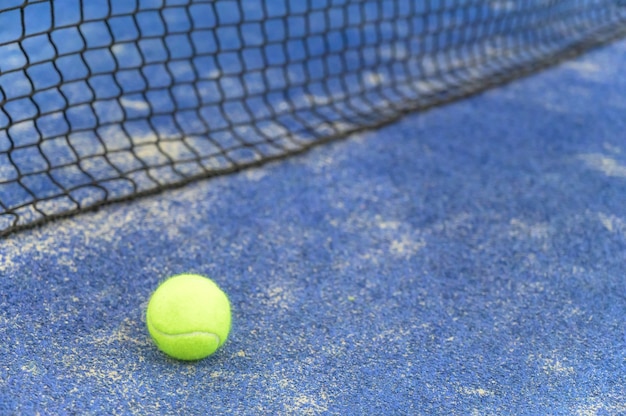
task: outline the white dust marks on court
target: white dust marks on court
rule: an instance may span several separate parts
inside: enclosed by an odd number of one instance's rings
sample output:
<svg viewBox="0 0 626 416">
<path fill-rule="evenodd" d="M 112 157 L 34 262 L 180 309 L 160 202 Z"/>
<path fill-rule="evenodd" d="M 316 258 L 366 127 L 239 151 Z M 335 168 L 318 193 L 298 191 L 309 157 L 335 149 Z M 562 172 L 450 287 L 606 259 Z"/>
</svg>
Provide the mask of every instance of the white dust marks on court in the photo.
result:
<svg viewBox="0 0 626 416">
<path fill-rule="evenodd" d="M 264 178 L 266 177 L 268 173 L 268 169 L 260 168 L 251 168 L 242 172 L 242 174 L 248 181 L 255 182 L 259 182 Z"/>
<path fill-rule="evenodd" d="M 479 387 L 470 387 L 462 386 L 457 388 L 457 391 L 461 394 L 468 396 L 474 396 L 482 398 L 495 396 L 495 393 L 491 390 L 485 388 Z"/>
<path fill-rule="evenodd" d="M 577 159 L 581 161 L 589 168 L 602 173 L 607 176 L 612 177 L 626 178 L 626 164 L 624 164 L 619 161 L 613 156 L 600 153 L 589 153 L 578 155 Z"/>
<path fill-rule="evenodd" d="M 364 72 L 363 74 L 363 78 L 367 84 L 369 86 L 374 87 L 378 87 L 387 83 L 387 78 L 385 74 L 380 72 L 375 72 L 369 71 L 371 72 Z"/>
<path fill-rule="evenodd" d="M 148 102 L 135 98 L 131 98 L 123 97 L 119 100 L 121 105 L 125 108 L 132 109 L 136 111 L 150 111 L 150 106 Z"/>
<path fill-rule="evenodd" d="M 84 337 L 68 340 L 59 348 L 56 360 L 59 367 L 63 369 L 57 377 L 60 380 L 66 379 L 72 385 L 81 385 L 87 383 L 97 386 L 104 391 L 114 390 L 121 396 L 121 400 L 132 400 L 132 388 L 126 386 L 138 382 L 137 374 L 141 372 L 141 367 L 146 359 L 138 353 L 138 359 L 126 362 L 121 361 L 117 355 L 121 345 L 125 349 L 132 348 L 139 351 L 151 342 L 148 338 L 142 339 L 129 338 L 125 331 L 132 331 L 138 334 L 144 328 L 128 327 L 128 322 L 122 322 L 119 333 L 109 335 L 104 333 L 95 335 L 91 337 Z M 85 345 L 96 345 L 100 352 L 95 356 L 84 356 Z M 184 373 L 194 369 L 192 367 L 177 369 Z"/>
<path fill-rule="evenodd" d="M 380 216 L 376 216 L 375 221 L 380 231 L 390 236 L 390 241 L 388 245 L 388 253 L 395 257 L 399 257 L 408 259 L 414 255 L 427 245 L 424 239 L 420 234 L 413 231 L 405 224 L 400 222 L 391 220 L 391 221 L 382 219 Z"/>
<path fill-rule="evenodd" d="M 303 280 L 286 278 L 285 276 L 298 276 L 299 270 L 292 270 L 292 266 L 286 265 L 279 275 L 273 271 L 270 272 L 265 285 L 259 287 L 254 296 L 257 298 L 259 303 L 274 310 L 280 314 L 292 310 L 299 298 L 300 294 L 304 292 L 306 288 L 306 284 Z M 248 273 L 254 273 L 253 267 L 249 266 Z"/>
<path fill-rule="evenodd" d="M 24 267 L 24 261 L 17 260 L 18 258 L 27 259 L 29 263 L 35 263 L 47 257 L 52 257 L 53 252 L 57 267 L 64 269 L 71 273 L 77 272 L 78 268 L 76 263 L 80 261 L 81 257 L 80 253 L 64 244 L 71 238 L 71 227 L 67 227 L 58 227 L 56 232 L 52 233 L 47 233 L 37 229 L 34 230 L 30 233 L 25 233 L 15 238 L 7 238 L 3 240 L 0 249 L 0 273 L 5 273 L 10 276 L 13 275 L 12 271 L 19 270 Z M 30 274 L 27 273 L 19 278 L 24 278 Z M 34 276 L 31 278 L 38 278 Z"/>
<path fill-rule="evenodd" d="M 142 224 L 142 228 L 150 230 L 160 230 L 162 238 L 177 241 L 181 233 L 181 228 L 188 224 L 203 223 L 203 210 L 194 208 L 200 203 L 210 206 L 218 196 L 213 192 L 207 192 L 200 196 L 196 186 L 175 190 L 171 198 L 150 198 L 139 200 L 130 205 L 120 204 L 94 212 L 90 212 L 51 223 L 44 227 L 18 234 L 11 238 L 5 239 L 0 246 L 0 272 L 8 272 L 24 267 L 24 262 L 20 262 L 17 258 L 30 259 L 33 264 L 46 257 L 54 258 L 57 265 L 72 273 L 78 270 L 77 264 L 93 253 L 92 247 L 108 247 L 111 253 L 117 252 L 120 245 L 124 243 L 126 236 L 124 230 L 132 229 L 132 225 Z"/>
<path fill-rule="evenodd" d="M 545 374 L 552 375 L 554 374 L 559 375 L 565 375 L 565 376 L 574 374 L 575 370 L 573 366 L 567 364 L 567 360 L 555 358 L 540 358 L 541 368 Z"/>
<path fill-rule="evenodd" d="M 602 67 L 601 67 L 599 63 L 587 60 L 570 60 L 564 64 L 564 67 L 579 74 L 582 78 L 595 81 L 605 81 L 606 74 Z"/>
<path fill-rule="evenodd" d="M 545 374 L 549 379 L 560 380 L 571 378 L 575 376 L 577 372 L 575 367 L 570 363 L 567 357 L 559 357 L 549 353 L 546 355 L 542 353 L 538 354 L 531 354 L 526 357 L 526 363 L 528 367 L 534 371 Z"/>
<path fill-rule="evenodd" d="M 607 392 L 602 394 L 602 397 L 598 397 L 594 395 L 587 398 L 582 398 L 579 400 L 585 403 L 578 405 L 572 409 L 571 415 L 575 416 L 595 416 L 604 414 L 609 415 L 621 415 L 626 414 L 626 403 L 624 403 L 624 398 Z"/>
<path fill-rule="evenodd" d="M 518 6 L 517 2 L 516 1 L 508 0 L 491 0 L 493 1 L 489 2 L 489 6 L 493 11 L 498 12 L 511 12 L 515 10 Z"/>
<path fill-rule="evenodd" d="M 597 214 L 597 215 L 600 222 L 607 231 L 613 234 L 621 235 L 626 237 L 626 219 L 622 218 L 616 216 L 611 214 L 606 214 L 601 212 Z"/>
<path fill-rule="evenodd" d="M 374 265 L 378 265 L 382 262 L 386 261 L 390 256 L 394 259 L 408 260 L 419 253 L 426 245 L 426 237 L 423 231 L 415 228 L 408 223 L 389 218 L 385 218 L 377 213 L 373 218 L 359 214 L 353 214 L 343 226 L 347 226 L 351 232 L 358 233 L 364 233 L 365 237 L 371 240 L 371 242 L 362 246 L 359 253 L 355 253 L 355 257 L 368 262 Z M 331 219 L 330 225 L 334 227 L 339 227 L 340 223 Z"/>
<path fill-rule="evenodd" d="M 508 236 L 514 240 L 531 241 L 537 246 L 541 248 L 544 252 L 550 250 L 549 241 L 550 243 L 551 230 L 549 224 L 545 222 L 530 223 L 518 218 L 513 218 L 509 221 L 508 230 Z"/>
<path fill-rule="evenodd" d="M 23 49 L 20 47 L 18 42 L 5 44 L 0 46 L 0 56 L 2 56 L 2 67 L 4 73 L 14 70 L 18 70 L 23 68 L 27 63 L 26 57 L 24 55 Z M 24 84 L 28 83 L 24 77 Z"/>
<path fill-rule="evenodd" d="M 284 403 L 285 409 L 287 414 L 319 414 L 328 411 L 327 406 L 319 404 L 316 400 L 309 396 L 300 394 L 293 397 L 292 401 L 289 403 Z M 326 399 L 328 398 L 326 394 L 322 393 L 322 399 Z"/>
<path fill-rule="evenodd" d="M 18 177 L 19 175 L 15 167 L 10 164 L 6 163 L 8 164 L 1 164 L 0 167 L 0 182 L 5 182 L 9 180 L 12 180 Z"/>
<path fill-rule="evenodd" d="M 578 76 L 586 80 L 605 84 L 607 79 L 616 80 L 622 79 L 623 65 L 619 65 L 616 61 L 614 55 L 610 55 L 604 56 L 596 54 L 592 59 L 575 59 L 566 61 L 562 65 L 566 71 L 573 72 Z M 612 46 L 617 49 L 622 49 L 626 50 L 626 45 L 622 42 Z M 620 51 L 615 51 L 619 53 Z"/>
<path fill-rule="evenodd" d="M 13 245 L 13 248 L 9 245 L 7 250 L 7 245 L 3 244 L 0 248 L 0 274 L 9 274 L 10 271 L 17 269 L 17 264 L 13 260 L 14 257 L 18 252 Z"/>
<path fill-rule="evenodd" d="M 136 375 L 139 364 L 145 360 L 139 354 L 139 360 L 131 363 L 118 364 L 119 360 L 114 358 L 121 345 L 128 348 L 144 349 L 151 341 L 146 337 L 135 338 L 130 336 L 131 333 L 141 333 L 139 328 L 134 325 L 129 324 L 129 320 L 124 320 L 116 332 L 112 334 L 104 332 L 92 336 L 82 337 L 67 341 L 60 350 L 58 359 L 59 365 L 63 367 L 63 374 L 78 384 L 87 382 L 105 386 L 112 384 L 118 384 L 124 380 L 132 380 Z M 95 365 L 91 359 L 84 357 L 84 345 L 95 345 L 104 356 L 111 355 L 108 365 Z M 59 378 L 66 378 L 62 374 Z"/>
<path fill-rule="evenodd" d="M 292 291 L 282 285 L 271 285 L 263 291 L 264 298 L 263 303 L 267 305 L 277 309 L 288 310 L 295 300 L 295 297 Z"/>
<path fill-rule="evenodd" d="M 92 345 L 101 351 L 109 352 L 113 357 L 122 347 L 136 350 L 140 362 L 144 360 L 140 353 L 152 344 L 151 339 L 144 333 L 145 323 L 143 320 L 137 320 L 125 317 L 113 331 L 107 328 L 94 333 L 91 335 L 74 340 L 74 345 Z M 80 366 L 80 360 L 72 353 L 75 351 L 66 351 L 62 361 L 69 367 L 73 367 Z M 142 305 L 142 310 L 146 310 L 147 302 Z M 72 372 L 76 375 L 75 367 Z M 83 350 L 82 346 L 79 350 Z"/>
</svg>

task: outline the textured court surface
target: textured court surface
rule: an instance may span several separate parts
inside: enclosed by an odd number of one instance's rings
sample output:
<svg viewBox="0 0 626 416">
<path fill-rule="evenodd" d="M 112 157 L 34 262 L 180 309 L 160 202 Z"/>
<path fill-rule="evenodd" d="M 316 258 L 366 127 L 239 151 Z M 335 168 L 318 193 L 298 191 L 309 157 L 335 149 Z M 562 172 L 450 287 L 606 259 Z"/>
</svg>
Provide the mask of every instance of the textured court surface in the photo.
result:
<svg viewBox="0 0 626 416">
<path fill-rule="evenodd" d="M 477 97 L 406 118 L 386 128 L 362 134 L 265 167 L 194 184 L 153 197 L 108 207 L 0 239 L 0 414 L 227 414 L 508 414 L 617 415 L 626 413 L 626 74 L 626 43 L 620 42 L 550 70 Z M 149 340 L 143 315 L 150 294 L 161 279 L 186 270 L 211 275 L 229 293 L 235 312 L 231 339 L 215 357 L 193 364 L 180 364 L 161 355 Z"/>
</svg>

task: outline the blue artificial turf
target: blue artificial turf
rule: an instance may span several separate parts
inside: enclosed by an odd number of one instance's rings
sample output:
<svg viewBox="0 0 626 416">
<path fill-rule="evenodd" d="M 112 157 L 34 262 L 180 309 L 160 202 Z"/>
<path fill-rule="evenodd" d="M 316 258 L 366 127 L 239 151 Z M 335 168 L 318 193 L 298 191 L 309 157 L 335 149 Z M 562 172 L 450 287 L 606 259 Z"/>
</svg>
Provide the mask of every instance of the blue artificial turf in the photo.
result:
<svg viewBox="0 0 626 416">
<path fill-rule="evenodd" d="M 545 72 L 451 105 L 409 116 L 394 125 L 358 135 L 290 159 L 229 176 L 198 182 L 176 190 L 62 220 L 0 240 L 0 414 L 417 414 L 614 415 L 626 413 L 626 87 L 626 43 L 620 42 Z M 196 363 L 179 363 L 161 354 L 148 338 L 144 314 L 151 291 L 167 276 L 189 270 L 213 277 L 231 297 L 234 319 L 230 340 L 216 355 Z"/>
</svg>

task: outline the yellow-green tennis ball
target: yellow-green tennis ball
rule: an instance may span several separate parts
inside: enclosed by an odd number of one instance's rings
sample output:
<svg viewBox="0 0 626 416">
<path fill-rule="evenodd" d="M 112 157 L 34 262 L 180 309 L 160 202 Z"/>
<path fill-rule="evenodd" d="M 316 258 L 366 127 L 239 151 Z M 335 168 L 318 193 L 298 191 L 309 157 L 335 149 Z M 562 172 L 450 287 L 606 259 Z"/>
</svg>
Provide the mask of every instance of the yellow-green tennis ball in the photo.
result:
<svg viewBox="0 0 626 416">
<path fill-rule="evenodd" d="M 182 360 L 199 360 L 212 354 L 225 343 L 231 327 L 231 310 L 229 301 L 226 295 L 211 279 L 195 274 L 182 274 L 170 278 L 161 284 L 152 295 L 148 305 L 146 317 L 148 329 L 158 348 L 165 353 L 174 358 Z"/>
</svg>

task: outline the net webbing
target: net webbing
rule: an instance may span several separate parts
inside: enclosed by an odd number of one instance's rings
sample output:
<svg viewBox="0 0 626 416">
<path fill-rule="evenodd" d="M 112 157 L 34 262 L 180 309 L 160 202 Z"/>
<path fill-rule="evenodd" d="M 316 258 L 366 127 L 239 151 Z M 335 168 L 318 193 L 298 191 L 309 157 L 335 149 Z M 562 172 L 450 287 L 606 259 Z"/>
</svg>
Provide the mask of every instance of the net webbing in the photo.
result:
<svg viewBox="0 0 626 416">
<path fill-rule="evenodd" d="M 263 2 L 232 0 L 3 0 L 0 5 L 0 235 L 110 202 L 136 197 L 196 180 L 233 171 L 300 152 L 312 146 L 363 129 L 377 127 L 409 112 L 454 100 L 516 78 L 626 35 L 626 2 L 617 0 L 275 0 Z"/>
</svg>

